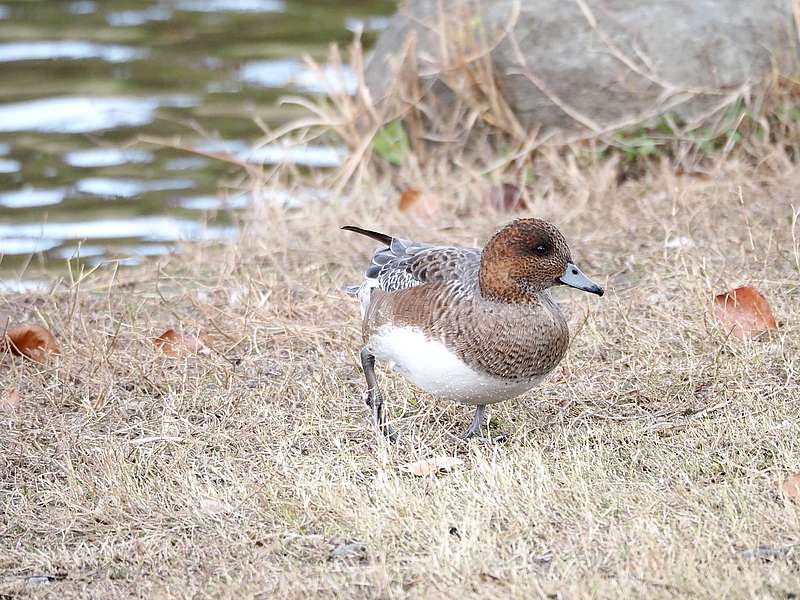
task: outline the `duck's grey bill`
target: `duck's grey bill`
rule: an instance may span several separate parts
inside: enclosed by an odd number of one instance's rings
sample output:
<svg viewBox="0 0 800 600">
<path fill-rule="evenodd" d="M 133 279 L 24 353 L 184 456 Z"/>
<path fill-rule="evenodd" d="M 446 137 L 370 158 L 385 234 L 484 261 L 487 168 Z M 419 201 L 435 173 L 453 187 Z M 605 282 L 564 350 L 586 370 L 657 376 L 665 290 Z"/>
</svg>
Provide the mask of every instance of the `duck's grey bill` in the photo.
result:
<svg viewBox="0 0 800 600">
<path fill-rule="evenodd" d="M 571 287 L 602 296 L 604 292 L 603 288 L 594 282 L 583 273 L 578 267 L 571 263 L 568 263 L 564 274 L 559 278 L 560 282 Z"/>
</svg>

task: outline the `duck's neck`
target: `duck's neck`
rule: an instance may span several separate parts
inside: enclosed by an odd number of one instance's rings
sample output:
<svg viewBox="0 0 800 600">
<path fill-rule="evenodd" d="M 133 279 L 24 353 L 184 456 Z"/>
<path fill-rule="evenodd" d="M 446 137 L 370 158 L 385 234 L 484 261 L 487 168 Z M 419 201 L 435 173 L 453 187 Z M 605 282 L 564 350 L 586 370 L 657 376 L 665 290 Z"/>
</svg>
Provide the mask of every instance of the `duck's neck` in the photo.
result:
<svg viewBox="0 0 800 600">
<path fill-rule="evenodd" d="M 521 280 L 515 277 L 511 270 L 498 268 L 488 259 L 482 255 L 478 277 L 478 285 L 481 297 L 487 300 L 510 304 L 537 304 L 540 300 L 540 296 L 548 290 L 534 290 L 527 288 Z"/>
<path fill-rule="evenodd" d="M 481 296 L 485 299 L 494 301 L 514 304 L 527 302 L 525 295 L 509 269 L 498 268 L 498 250 L 491 240 L 482 251 L 478 279 L 478 283 Z"/>
</svg>

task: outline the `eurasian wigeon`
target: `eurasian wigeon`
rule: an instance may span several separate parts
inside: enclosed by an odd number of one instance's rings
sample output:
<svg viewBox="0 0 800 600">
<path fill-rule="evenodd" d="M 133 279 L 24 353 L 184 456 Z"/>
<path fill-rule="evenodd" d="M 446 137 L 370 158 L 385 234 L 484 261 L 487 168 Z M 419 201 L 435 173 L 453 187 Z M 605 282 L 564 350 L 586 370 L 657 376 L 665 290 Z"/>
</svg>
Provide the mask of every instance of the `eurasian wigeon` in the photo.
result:
<svg viewBox="0 0 800 600">
<path fill-rule="evenodd" d="M 385 245 L 375 251 L 362 283 L 347 290 L 360 300 L 365 344 L 360 356 L 368 387 L 367 400 L 377 426 L 391 441 L 397 438 L 396 430 L 388 423 L 374 369 L 376 359 L 383 360 L 431 395 L 478 407 L 471 424 L 459 438 L 476 437 L 484 441 L 492 441 L 480 433 L 486 405 L 517 397 L 534 387 L 561 361 L 569 344 L 567 320 L 551 297 L 550 288 L 562 284 L 602 296 L 604 291 L 573 263 L 567 241 L 555 226 L 541 219 L 518 219 L 499 230 L 482 249 L 423 244 L 352 226 L 342 228 L 370 237 Z"/>
</svg>

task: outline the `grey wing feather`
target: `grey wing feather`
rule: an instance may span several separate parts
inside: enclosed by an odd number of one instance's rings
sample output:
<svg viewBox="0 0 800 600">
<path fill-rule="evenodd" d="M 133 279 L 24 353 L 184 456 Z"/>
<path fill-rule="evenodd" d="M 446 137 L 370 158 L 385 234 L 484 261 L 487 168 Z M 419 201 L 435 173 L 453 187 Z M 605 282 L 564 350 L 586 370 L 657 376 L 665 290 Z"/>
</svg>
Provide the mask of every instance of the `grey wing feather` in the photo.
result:
<svg viewBox="0 0 800 600">
<path fill-rule="evenodd" d="M 476 281 L 480 263 L 481 250 L 474 248 L 435 246 L 398 238 L 352 226 L 347 226 L 342 228 L 362 234 L 387 244 L 375 251 L 365 274 L 365 279 L 360 285 L 347 287 L 344 291 L 359 298 L 363 317 L 366 313 L 371 300 L 372 290 L 379 289 L 385 292 L 392 292 L 435 281 L 458 281 L 465 282 Z"/>
<path fill-rule="evenodd" d="M 469 278 L 477 270 L 480 260 L 480 249 L 468 248 L 435 246 L 394 238 L 390 246 L 376 251 L 366 273 L 366 278 L 374 280 L 378 288 L 388 292 L 409 288 L 423 283 L 435 281 L 448 281 Z"/>
</svg>

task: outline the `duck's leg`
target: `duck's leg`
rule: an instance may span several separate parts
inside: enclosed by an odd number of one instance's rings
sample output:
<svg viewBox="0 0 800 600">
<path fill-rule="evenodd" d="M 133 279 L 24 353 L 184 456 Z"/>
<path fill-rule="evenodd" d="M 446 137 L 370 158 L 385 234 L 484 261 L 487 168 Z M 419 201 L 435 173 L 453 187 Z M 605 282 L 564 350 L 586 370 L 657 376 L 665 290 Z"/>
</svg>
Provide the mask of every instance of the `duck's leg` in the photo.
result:
<svg viewBox="0 0 800 600">
<path fill-rule="evenodd" d="M 493 437 L 491 435 L 483 436 L 481 430 L 483 423 L 486 405 L 477 405 L 473 419 L 469 427 L 457 437 L 464 441 L 474 438 L 481 442 L 488 443 L 501 443 L 506 439 L 503 434 Z"/>
<path fill-rule="evenodd" d="M 367 346 L 361 350 L 361 361 L 368 388 L 366 403 L 372 410 L 372 417 L 375 424 L 384 436 L 391 442 L 396 442 L 398 435 L 397 430 L 387 421 L 384 408 L 383 396 L 378 385 L 374 367 L 375 367 L 375 357 L 371 353 Z"/>
</svg>

